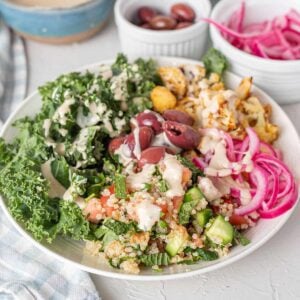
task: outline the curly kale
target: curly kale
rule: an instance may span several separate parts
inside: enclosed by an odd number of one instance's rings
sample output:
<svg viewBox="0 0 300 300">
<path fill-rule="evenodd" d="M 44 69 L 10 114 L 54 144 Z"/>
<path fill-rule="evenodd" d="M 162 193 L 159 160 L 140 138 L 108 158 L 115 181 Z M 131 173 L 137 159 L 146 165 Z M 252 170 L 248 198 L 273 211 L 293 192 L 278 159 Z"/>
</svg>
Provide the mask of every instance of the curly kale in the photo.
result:
<svg viewBox="0 0 300 300">
<path fill-rule="evenodd" d="M 203 60 L 206 70 L 208 76 L 211 73 L 217 73 L 221 76 L 228 67 L 228 63 L 226 58 L 221 52 L 214 48 L 210 48 L 203 57 Z"/>
<path fill-rule="evenodd" d="M 104 154 L 110 134 L 116 135 L 125 130 L 129 119 L 136 113 L 152 106 L 149 96 L 151 90 L 159 81 L 153 61 L 139 60 L 130 64 L 125 56 L 120 55 L 112 67 L 113 76 L 104 76 L 99 67 L 99 72 L 75 72 L 61 76 L 55 80 L 47 83 L 38 89 L 42 99 L 42 106 L 40 112 L 33 118 L 27 117 L 17 121 L 15 125 L 19 133 L 10 145 L 0 138 L 0 192 L 3 196 L 12 215 L 39 240 L 45 239 L 50 242 L 58 235 L 68 235 L 75 239 L 97 238 L 94 231 L 97 227 L 91 225 L 84 217 L 80 208 L 71 200 L 79 196 L 87 197 L 93 194 L 99 194 L 104 187 L 112 183 L 114 177 L 108 175 L 113 170 L 109 170 L 106 162 L 106 171 L 102 171 Z M 42 176 L 41 165 L 49 160 L 52 174 L 65 189 L 71 189 L 72 195 L 70 201 L 49 197 L 49 182 Z M 116 234 L 125 230 L 134 230 L 134 225 L 126 224 L 124 228 L 111 223 L 107 223 L 106 232 L 102 238 L 107 242 L 116 238 Z M 123 85 L 125 98 L 121 101 L 112 85 Z M 124 196 L 124 184 L 120 180 L 119 191 L 120 195 Z M 120 169 L 114 166 L 116 172 Z"/>
</svg>

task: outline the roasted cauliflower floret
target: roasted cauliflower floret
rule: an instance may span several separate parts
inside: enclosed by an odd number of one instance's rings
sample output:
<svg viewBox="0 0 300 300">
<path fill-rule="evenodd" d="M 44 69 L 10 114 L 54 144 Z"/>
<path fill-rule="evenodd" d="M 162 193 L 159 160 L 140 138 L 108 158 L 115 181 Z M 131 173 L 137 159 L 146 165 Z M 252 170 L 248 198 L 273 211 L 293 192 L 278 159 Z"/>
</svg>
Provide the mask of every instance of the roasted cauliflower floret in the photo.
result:
<svg viewBox="0 0 300 300">
<path fill-rule="evenodd" d="M 271 114 L 271 107 L 268 105 L 264 107 L 256 97 L 252 96 L 242 102 L 240 108 L 242 113 L 240 117 L 240 122 L 244 128 L 251 126 L 255 130 L 258 135 L 260 139 L 266 142 L 271 143 L 275 141 L 278 138 L 279 132 L 278 126 L 270 123 L 269 118 Z"/>
<path fill-rule="evenodd" d="M 241 100 L 243 100 L 247 99 L 250 95 L 252 84 L 252 77 L 245 77 L 241 82 L 237 88 L 236 87 L 236 92 L 238 96 Z"/>
<path fill-rule="evenodd" d="M 165 86 L 180 99 L 184 97 L 186 93 L 187 89 L 187 81 L 182 71 L 177 67 L 160 67 L 158 70 L 158 74 L 159 74 Z"/>
<path fill-rule="evenodd" d="M 198 97 L 201 90 L 204 89 L 208 88 L 209 84 L 208 79 L 205 78 L 206 72 L 205 68 L 203 66 L 199 65 L 185 65 L 181 67 L 181 68 L 187 80 L 188 87 L 187 88 L 187 96 L 196 97 Z"/>
</svg>

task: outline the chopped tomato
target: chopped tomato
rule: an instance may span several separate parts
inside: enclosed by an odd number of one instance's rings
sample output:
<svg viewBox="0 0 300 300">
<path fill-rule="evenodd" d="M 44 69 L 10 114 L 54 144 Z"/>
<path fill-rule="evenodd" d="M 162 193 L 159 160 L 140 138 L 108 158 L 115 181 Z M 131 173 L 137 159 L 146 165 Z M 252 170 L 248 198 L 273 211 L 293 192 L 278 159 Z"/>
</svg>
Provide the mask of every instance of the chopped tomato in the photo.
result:
<svg viewBox="0 0 300 300">
<path fill-rule="evenodd" d="M 186 186 L 190 180 L 192 176 L 192 172 L 187 168 L 183 168 L 182 177 L 182 182 L 183 186 Z"/>
<path fill-rule="evenodd" d="M 168 204 L 167 203 L 161 204 L 155 203 L 155 205 L 159 206 L 161 209 L 161 213 L 162 211 L 165 215 L 168 211 Z"/>
<path fill-rule="evenodd" d="M 183 196 L 176 196 L 172 199 L 174 210 L 175 208 L 178 212 L 180 208 L 183 200 Z"/>
<path fill-rule="evenodd" d="M 247 219 L 243 216 L 235 215 L 237 214 L 232 214 L 230 218 L 229 217 L 229 222 L 233 225 L 239 226 L 238 225 L 248 224 L 248 223 Z"/>
<path fill-rule="evenodd" d="M 86 216 L 87 220 L 93 223 L 99 223 L 105 217 L 103 211 L 102 213 L 102 208 L 103 208 L 99 199 L 97 198 L 93 198 L 91 199 L 90 199 L 83 211 L 84 215 Z"/>
<path fill-rule="evenodd" d="M 114 185 L 113 185 L 108 188 L 109 192 L 110 190 L 110 195 L 102 195 L 100 199 L 101 204 L 104 209 L 105 207 L 106 215 L 109 217 L 111 217 L 114 210 L 115 210 L 114 207 L 108 205 L 107 202 L 110 197 L 111 194 L 114 194 L 115 190 Z"/>
</svg>

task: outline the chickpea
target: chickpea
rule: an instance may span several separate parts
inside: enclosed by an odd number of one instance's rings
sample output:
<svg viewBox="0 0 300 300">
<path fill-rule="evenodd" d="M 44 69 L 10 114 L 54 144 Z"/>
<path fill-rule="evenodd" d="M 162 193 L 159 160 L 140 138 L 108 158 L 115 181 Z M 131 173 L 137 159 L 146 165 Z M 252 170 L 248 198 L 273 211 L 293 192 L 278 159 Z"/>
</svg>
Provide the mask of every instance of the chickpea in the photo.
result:
<svg viewBox="0 0 300 300">
<path fill-rule="evenodd" d="M 154 109 L 157 111 L 161 113 L 165 111 L 166 110 L 174 108 L 176 106 L 177 100 L 174 94 L 169 90 L 165 87 L 161 86 L 156 86 L 151 92 L 150 97 L 152 101 Z"/>
</svg>

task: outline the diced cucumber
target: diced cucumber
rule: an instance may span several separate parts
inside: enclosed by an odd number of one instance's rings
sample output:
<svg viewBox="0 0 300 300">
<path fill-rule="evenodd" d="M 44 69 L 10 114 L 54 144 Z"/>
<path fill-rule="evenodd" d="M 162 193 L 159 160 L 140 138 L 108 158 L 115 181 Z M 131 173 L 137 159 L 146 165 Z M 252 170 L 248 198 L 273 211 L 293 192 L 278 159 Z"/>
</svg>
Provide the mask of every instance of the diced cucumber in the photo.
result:
<svg viewBox="0 0 300 300">
<path fill-rule="evenodd" d="M 196 207 L 201 200 L 204 199 L 203 195 L 201 191 L 198 187 L 193 187 L 187 191 L 184 197 L 183 203 L 180 208 L 179 215 L 179 223 L 182 224 L 187 224 L 189 223 L 192 210 Z"/>
<path fill-rule="evenodd" d="M 206 235 L 213 243 L 221 245 L 226 245 L 232 242 L 234 234 L 234 230 L 232 225 L 227 221 L 225 220 L 223 216 L 219 215 L 218 215 L 213 222 L 211 226 L 207 229 L 205 233 Z"/>
<path fill-rule="evenodd" d="M 190 189 L 185 193 L 184 200 L 184 202 L 190 202 L 195 200 L 199 200 L 203 198 L 204 198 L 204 197 L 201 191 L 198 187 L 194 187 Z"/>
<path fill-rule="evenodd" d="M 163 220 L 159 220 L 156 225 L 156 231 L 157 233 L 166 234 L 168 231 L 168 224 Z"/>
<path fill-rule="evenodd" d="M 206 227 L 205 226 L 208 222 L 211 217 L 212 217 L 213 213 L 211 209 L 207 208 L 202 210 L 196 214 L 196 218 L 198 225 L 202 228 Z"/>
<path fill-rule="evenodd" d="M 167 242 L 168 241 L 165 249 L 168 254 L 173 257 L 174 256 L 183 249 L 188 239 L 188 234 L 186 228 L 182 226 L 178 226 L 173 230 L 171 231 L 167 238 Z"/>
</svg>

